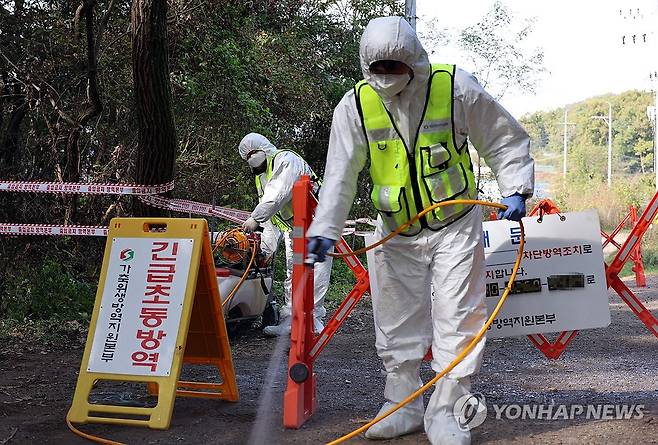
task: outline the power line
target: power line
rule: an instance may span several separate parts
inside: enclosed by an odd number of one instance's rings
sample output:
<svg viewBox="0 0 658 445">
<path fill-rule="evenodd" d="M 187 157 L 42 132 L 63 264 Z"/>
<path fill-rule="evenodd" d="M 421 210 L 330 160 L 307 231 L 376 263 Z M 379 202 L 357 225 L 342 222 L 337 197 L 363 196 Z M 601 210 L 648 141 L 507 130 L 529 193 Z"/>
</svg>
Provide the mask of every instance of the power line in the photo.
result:
<svg viewBox="0 0 658 445">
<path fill-rule="evenodd" d="M 646 50 L 648 58 L 655 60 L 655 56 L 658 51 L 658 0 L 656 0 L 656 10 L 648 12 L 638 7 L 625 7 L 619 9 L 619 16 L 625 21 L 629 22 L 632 30 L 627 34 L 622 35 L 622 45 L 629 47 L 635 46 Z M 649 79 L 651 83 L 655 101 L 653 111 L 647 110 L 648 116 L 653 118 L 654 148 L 654 168 L 656 187 L 658 191 L 658 65 L 656 65 L 649 71 Z"/>
</svg>

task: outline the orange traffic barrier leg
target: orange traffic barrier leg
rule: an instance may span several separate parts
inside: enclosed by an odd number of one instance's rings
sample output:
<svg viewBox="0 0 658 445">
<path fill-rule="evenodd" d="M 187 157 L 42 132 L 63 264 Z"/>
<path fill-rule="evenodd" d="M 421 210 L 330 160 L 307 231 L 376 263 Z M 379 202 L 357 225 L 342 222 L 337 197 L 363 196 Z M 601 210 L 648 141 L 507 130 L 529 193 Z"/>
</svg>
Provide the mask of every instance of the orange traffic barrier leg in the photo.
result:
<svg viewBox="0 0 658 445">
<path fill-rule="evenodd" d="M 623 282 L 618 276 L 608 276 L 608 285 L 613 288 L 622 299 L 653 334 L 654 336 L 658 337 L 658 320 L 653 315 L 642 303 L 635 295 Z"/>
<path fill-rule="evenodd" d="M 637 287 L 646 287 L 646 278 L 643 263 L 641 249 L 641 243 L 638 242 L 634 250 L 632 259 L 634 264 L 632 269 L 635 274 Z M 631 215 L 631 223 L 634 227 L 640 221 L 637 214 L 637 210 L 635 206 L 631 206 L 630 217 Z"/>
<path fill-rule="evenodd" d="M 306 244 L 306 233 L 310 225 L 317 200 L 311 191 L 311 183 L 309 177 L 303 176 L 293 187 L 293 243 L 294 261 L 292 279 L 292 307 L 291 346 L 289 354 L 288 383 L 284 396 L 284 427 L 289 428 L 299 428 L 317 410 L 316 387 L 316 378 L 313 372 L 313 363 L 361 299 L 370 289 L 368 272 L 356 256 L 342 257 L 356 278 L 356 284 L 343 301 L 333 315 L 327 322 L 323 331 L 315 337 L 313 333 L 313 314 L 314 300 L 313 267 L 303 263 L 307 255 Z M 341 254 L 353 251 L 342 237 L 336 244 L 336 251 Z"/>
<path fill-rule="evenodd" d="M 284 397 L 284 426 L 288 428 L 298 428 L 315 412 L 317 405 L 315 376 L 313 372 L 313 363 L 308 357 L 308 351 L 313 339 L 313 326 L 314 282 L 313 265 L 305 264 L 303 260 L 307 257 L 306 232 L 311 223 L 313 210 L 311 202 L 308 198 L 311 192 L 311 184 L 309 176 L 303 176 L 293 187 L 293 248 L 292 301 L 291 345 L 289 354 L 288 373 L 288 382 Z"/>
<path fill-rule="evenodd" d="M 654 335 L 658 338 L 658 321 L 652 314 L 623 282 L 619 279 L 618 275 L 621 271 L 626 261 L 634 257 L 637 259 L 639 246 L 642 238 L 658 214 L 658 192 L 657 191 L 639 218 L 637 218 L 637 214 L 633 215 L 633 209 L 631 209 L 631 218 L 635 220 L 632 230 L 613 260 L 606 268 L 606 274 L 608 287 L 612 287 L 623 300 Z"/>
</svg>

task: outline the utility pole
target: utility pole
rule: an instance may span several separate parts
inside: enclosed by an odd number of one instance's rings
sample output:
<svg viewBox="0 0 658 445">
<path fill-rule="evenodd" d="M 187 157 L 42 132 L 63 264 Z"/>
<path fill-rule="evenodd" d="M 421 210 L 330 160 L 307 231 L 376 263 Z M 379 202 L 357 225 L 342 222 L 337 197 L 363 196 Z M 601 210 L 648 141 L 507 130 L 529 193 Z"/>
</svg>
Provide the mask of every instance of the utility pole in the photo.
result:
<svg viewBox="0 0 658 445">
<path fill-rule="evenodd" d="M 656 190 L 658 193 L 658 68 L 651 75 L 653 85 L 652 86 L 655 100 L 652 112 L 651 114 L 649 106 L 647 110 L 648 116 L 653 122 L 653 127 L 654 139 L 653 143 L 654 155 L 654 167 Z M 658 43 L 656 46 L 656 51 L 658 54 Z M 658 35 L 658 31 L 656 34 Z"/>
<path fill-rule="evenodd" d="M 609 107 L 608 122 L 607 120 L 608 126 L 608 170 L 607 172 L 608 176 L 607 180 L 608 184 L 608 187 L 611 187 L 612 165 L 612 127 L 613 123 L 612 118 L 612 107 L 610 103 L 608 103 Z"/>
<path fill-rule="evenodd" d="M 607 177 L 607 183 L 608 187 L 611 187 L 612 165 L 612 107 L 610 102 L 607 102 L 609 106 L 608 117 L 602 116 L 592 116 L 591 119 L 599 119 L 604 121 L 608 126 L 608 154 Z"/>
<path fill-rule="evenodd" d="M 653 115 L 654 125 L 653 127 L 654 131 L 654 169 L 656 190 L 658 193 L 658 60 L 654 66 L 653 79 L 654 101 L 654 111 Z M 654 26 L 652 39 L 654 49 L 652 50 L 654 61 L 656 61 L 656 54 L 658 54 L 658 0 L 656 0 L 656 7 L 655 16 L 653 22 Z"/>
<path fill-rule="evenodd" d="M 619 14 L 623 20 L 628 20 L 633 22 L 633 28 L 629 30 L 628 35 L 622 35 L 622 45 L 627 45 L 639 44 L 648 49 L 646 56 L 654 60 L 654 65 L 651 69 L 650 78 L 653 82 L 654 106 L 653 119 L 653 127 L 654 169 L 656 190 L 658 191 L 658 80 L 657 76 L 658 72 L 658 58 L 655 57 L 658 52 L 658 0 L 656 0 L 656 9 L 648 14 L 639 8 L 620 9 Z M 629 7 L 625 1 L 625 7 Z"/>
<path fill-rule="evenodd" d="M 654 151 L 654 169 L 656 190 L 658 193 L 658 61 L 656 58 L 656 54 L 658 54 L 658 0 L 656 0 L 656 9 L 653 14 L 653 19 L 649 22 L 654 24 L 649 36 L 651 42 L 649 42 L 649 49 L 653 46 L 653 50 L 650 50 L 649 56 L 653 58 L 654 62 L 654 71 L 650 75 L 653 84 L 654 102 L 653 119 L 654 141 L 653 145 Z"/>
<path fill-rule="evenodd" d="M 565 105 L 564 113 L 563 130 L 564 134 L 563 141 L 563 176 L 566 180 L 567 168 L 567 163 L 568 141 L 568 125 L 576 125 L 573 123 L 569 123 L 567 118 L 568 116 L 568 109 Z"/>
<path fill-rule="evenodd" d="M 417 20 L 416 11 L 416 0 L 405 0 L 405 17 L 415 31 L 416 28 L 416 18 Z"/>
</svg>

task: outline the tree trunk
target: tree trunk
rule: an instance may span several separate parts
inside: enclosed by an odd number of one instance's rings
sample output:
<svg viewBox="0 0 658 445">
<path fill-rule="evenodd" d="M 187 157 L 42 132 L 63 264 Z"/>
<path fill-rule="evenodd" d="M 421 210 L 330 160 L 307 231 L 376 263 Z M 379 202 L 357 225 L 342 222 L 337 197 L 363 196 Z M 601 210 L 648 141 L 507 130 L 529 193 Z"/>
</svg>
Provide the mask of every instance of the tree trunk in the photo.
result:
<svg viewBox="0 0 658 445">
<path fill-rule="evenodd" d="M 10 75 L 8 64 L 3 59 L 2 63 L 2 91 L 0 91 L 0 105 L 0 130 L 7 114 L 7 121 L 4 133 L 0 138 L 0 168 L 10 168 L 14 166 L 14 157 L 20 147 L 21 137 L 21 126 L 28 108 L 27 98 L 22 86 L 14 77 L 16 73 Z M 15 0 L 13 13 L 3 10 L 8 15 L 2 19 L 6 29 L 0 35 L 0 48 L 7 49 L 11 58 L 15 55 L 13 50 L 21 40 L 21 27 L 20 22 L 23 9 L 23 0 Z"/>
<path fill-rule="evenodd" d="M 167 17 L 167 2 L 160 0 L 133 0 L 131 12 L 132 52 L 133 73 L 135 92 L 136 109 L 139 127 L 135 181 L 140 184 L 154 185 L 168 182 L 173 179 L 177 140 L 171 102 L 166 21 Z M 147 206 L 135 198 L 133 207 L 135 216 L 163 216 L 166 212 Z"/>
<path fill-rule="evenodd" d="M 15 98 L 6 129 L 4 139 L 0 148 L 0 165 L 3 161 L 8 168 L 14 165 L 14 157 L 20 148 L 21 136 L 20 127 L 27 110 L 27 102 L 25 96 L 20 93 L 20 88 L 17 84 L 14 88 L 19 92 L 15 94 Z"/>
<path fill-rule="evenodd" d="M 88 80 L 87 91 L 87 100 L 83 111 L 79 114 L 70 131 L 67 141 L 66 153 L 67 157 L 66 164 L 65 180 L 77 183 L 80 179 L 80 154 L 79 140 L 82 130 L 87 123 L 102 112 L 102 106 L 98 89 L 97 72 L 97 60 L 94 30 L 94 9 L 97 0 L 82 0 L 80 12 L 84 14 L 85 18 L 86 41 L 87 47 L 87 76 Z M 76 195 L 65 197 L 66 210 L 65 215 L 65 224 L 69 224 L 75 217 L 78 199 Z"/>
</svg>

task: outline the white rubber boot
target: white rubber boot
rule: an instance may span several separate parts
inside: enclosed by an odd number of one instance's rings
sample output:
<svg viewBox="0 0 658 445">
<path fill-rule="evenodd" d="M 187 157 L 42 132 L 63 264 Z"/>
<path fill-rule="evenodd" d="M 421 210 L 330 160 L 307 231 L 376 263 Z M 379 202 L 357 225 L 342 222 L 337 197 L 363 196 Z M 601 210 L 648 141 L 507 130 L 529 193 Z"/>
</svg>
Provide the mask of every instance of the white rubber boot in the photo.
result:
<svg viewBox="0 0 658 445">
<path fill-rule="evenodd" d="M 324 325 L 321 319 L 314 316 L 313 321 L 313 326 L 314 332 L 315 334 L 319 334 L 324 329 Z"/>
<path fill-rule="evenodd" d="M 424 419 L 426 434 L 432 445 L 471 445 L 471 437 L 468 425 L 460 425 L 460 420 L 455 415 L 455 404 L 462 396 L 470 394 L 470 380 L 468 377 L 457 380 L 455 380 L 444 377 L 438 381 L 428 404 Z"/>
<path fill-rule="evenodd" d="M 290 335 L 291 329 L 291 318 L 292 317 L 288 316 L 281 319 L 279 324 L 275 326 L 268 326 L 263 329 L 263 334 L 269 337 L 276 337 L 281 336 Z"/>
<path fill-rule="evenodd" d="M 273 326 L 268 326 L 263 329 L 264 334 L 269 337 L 275 337 L 279 336 L 290 335 L 291 329 L 291 317 L 286 317 L 280 320 L 279 325 Z M 324 325 L 320 319 L 314 317 L 313 322 L 314 331 L 317 335 L 324 329 Z"/>
<path fill-rule="evenodd" d="M 389 416 L 374 425 L 367 430 L 365 434 L 365 438 L 377 440 L 393 438 L 412 433 L 422 430 L 423 424 L 423 399 L 421 395 L 419 397 Z M 421 383 L 417 366 L 415 366 L 413 371 L 404 372 L 400 369 L 396 372 L 392 372 L 387 375 L 386 385 L 384 395 L 387 400 L 379 411 L 377 417 L 387 412 L 400 401 L 408 396 L 420 387 Z"/>
<path fill-rule="evenodd" d="M 372 440 L 381 440 L 394 438 L 416 432 L 421 431 L 423 426 L 423 415 L 422 400 L 419 396 L 419 398 L 372 426 L 365 432 L 365 437 Z M 387 412 L 394 407 L 396 403 L 386 401 L 377 415 L 377 417 Z"/>
</svg>

